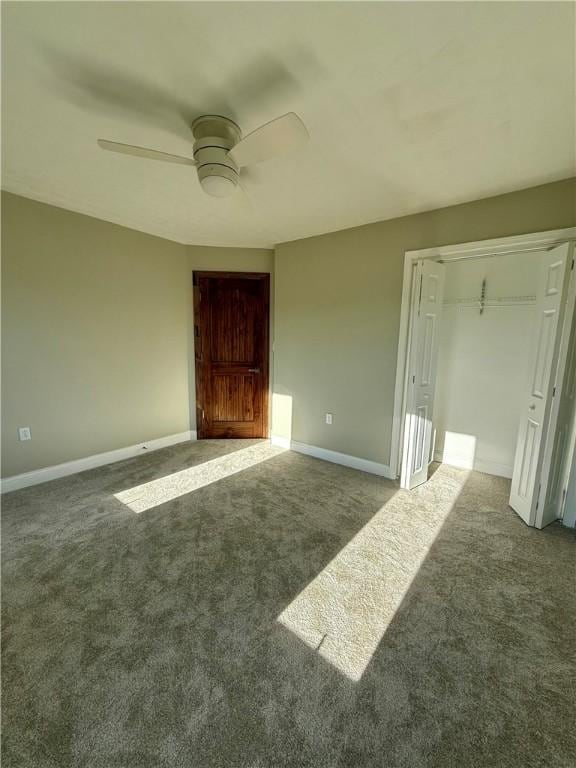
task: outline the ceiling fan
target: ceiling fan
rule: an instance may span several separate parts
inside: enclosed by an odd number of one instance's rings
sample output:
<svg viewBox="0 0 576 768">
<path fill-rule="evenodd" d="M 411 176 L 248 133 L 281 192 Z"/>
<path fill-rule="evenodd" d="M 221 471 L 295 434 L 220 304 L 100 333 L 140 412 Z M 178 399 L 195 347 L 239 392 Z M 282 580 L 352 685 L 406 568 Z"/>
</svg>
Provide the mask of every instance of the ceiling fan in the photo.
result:
<svg viewBox="0 0 576 768">
<path fill-rule="evenodd" d="M 194 141 L 191 158 L 167 153 L 147 148 L 100 139 L 96 142 L 103 149 L 165 162 L 196 166 L 200 183 L 206 193 L 215 197 L 228 197 L 239 183 L 240 168 L 266 160 L 285 151 L 300 147 L 308 138 L 308 132 L 302 120 L 295 113 L 290 112 L 269 122 L 253 131 L 243 138 L 240 127 L 230 119 L 216 115 L 205 115 L 197 118 L 191 125 Z"/>
</svg>

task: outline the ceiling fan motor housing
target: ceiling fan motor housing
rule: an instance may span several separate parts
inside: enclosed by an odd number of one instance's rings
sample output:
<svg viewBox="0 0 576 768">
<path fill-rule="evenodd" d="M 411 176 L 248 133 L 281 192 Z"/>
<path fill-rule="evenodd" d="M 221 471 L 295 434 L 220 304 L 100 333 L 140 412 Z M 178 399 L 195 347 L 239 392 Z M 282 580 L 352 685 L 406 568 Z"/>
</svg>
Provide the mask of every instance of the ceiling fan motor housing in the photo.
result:
<svg viewBox="0 0 576 768">
<path fill-rule="evenodd" d="M 239 181 L 239 168 L 229 155 L 228 151 L 237 144 L 241 137 L 240 128 L 231 120 L 218 116 L 204 116 L 197 119 L 192 125 L 192 129 L 195 140 L 193 150 L 194 157 L 201 186 L 207 194 L 217 197 L 226 197 L 233 192 Z"/>
</svg>

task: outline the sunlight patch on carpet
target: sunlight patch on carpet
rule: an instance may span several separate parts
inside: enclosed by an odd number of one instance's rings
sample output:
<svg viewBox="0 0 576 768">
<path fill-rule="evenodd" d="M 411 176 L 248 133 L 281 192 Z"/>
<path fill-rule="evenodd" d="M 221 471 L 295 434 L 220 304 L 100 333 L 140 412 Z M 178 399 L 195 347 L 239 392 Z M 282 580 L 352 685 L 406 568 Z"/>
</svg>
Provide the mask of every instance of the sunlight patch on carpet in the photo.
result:
<svg viewBox="0 0 576 768">
<path fill-rule="evenodd" d="M 351 680 L 359 681 L 402 602 L 470 474 L 462 470 L 456 478 L 440 477 L 442 469 L 427 484 L 410 492 L 400 491 L 394 495 L 278 617 L 279 622 Z"/>
<path fill-rule="evenodd" d="M 127 506 L 135 513 L 140 513 L 233 475 L 285 452 L 282 448 L 271 446 L 269 442 L 250 446 L 189 468 L 128 489 L 115 494 L 115 498 Z"/>
</svg>

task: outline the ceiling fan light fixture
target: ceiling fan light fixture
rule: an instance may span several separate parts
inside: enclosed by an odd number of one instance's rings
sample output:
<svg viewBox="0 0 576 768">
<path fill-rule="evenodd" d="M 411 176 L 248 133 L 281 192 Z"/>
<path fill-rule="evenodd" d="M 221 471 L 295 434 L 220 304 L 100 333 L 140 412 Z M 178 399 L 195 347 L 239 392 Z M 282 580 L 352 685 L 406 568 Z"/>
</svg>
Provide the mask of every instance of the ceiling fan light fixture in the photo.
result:
<svg viewBox="0 0 576 768">
<path fill-rule="evenodd" d="M 223 175 L 207 175 L 200 179 L 200 183 L 204 192 L 213 197 L 221 198 L 228 197 L 234 192 L 237 182 Z"/>
<path fill-rule="evenodd" d="M 222 135 L 204 136 L 194 141 L 194 156 L 197 166 L 198 177 L 202 188 L 209 196 L 222 198 L 230 196 L 238 183 L 239 168 L 229 156 L 229 150 L 233 145 L 231 139 L 224 135 L 227 125 L 223 123 Z M 215 122 L 215 118 L 210 118 L 209 125 Z M 217 126 L 211 125 L 212 129 Z"/>
</svg>

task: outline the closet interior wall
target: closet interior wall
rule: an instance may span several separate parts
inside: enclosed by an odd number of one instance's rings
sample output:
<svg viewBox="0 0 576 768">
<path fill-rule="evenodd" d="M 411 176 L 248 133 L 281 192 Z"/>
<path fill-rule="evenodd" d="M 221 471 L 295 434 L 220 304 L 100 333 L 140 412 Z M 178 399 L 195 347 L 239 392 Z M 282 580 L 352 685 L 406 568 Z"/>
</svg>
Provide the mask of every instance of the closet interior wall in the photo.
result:
<svg viewBox="0 0 576 768">
<path fill-rule="evenodd" d="M 435 409 L 436 432 L 434 458 L 445 463 L 511 478 L 512 474 L 524 390 L 529 367 L 535 320 L 536 299 L 541 250 L 457 261 L 447 264 L 440 341 Z"/>
</svg>

